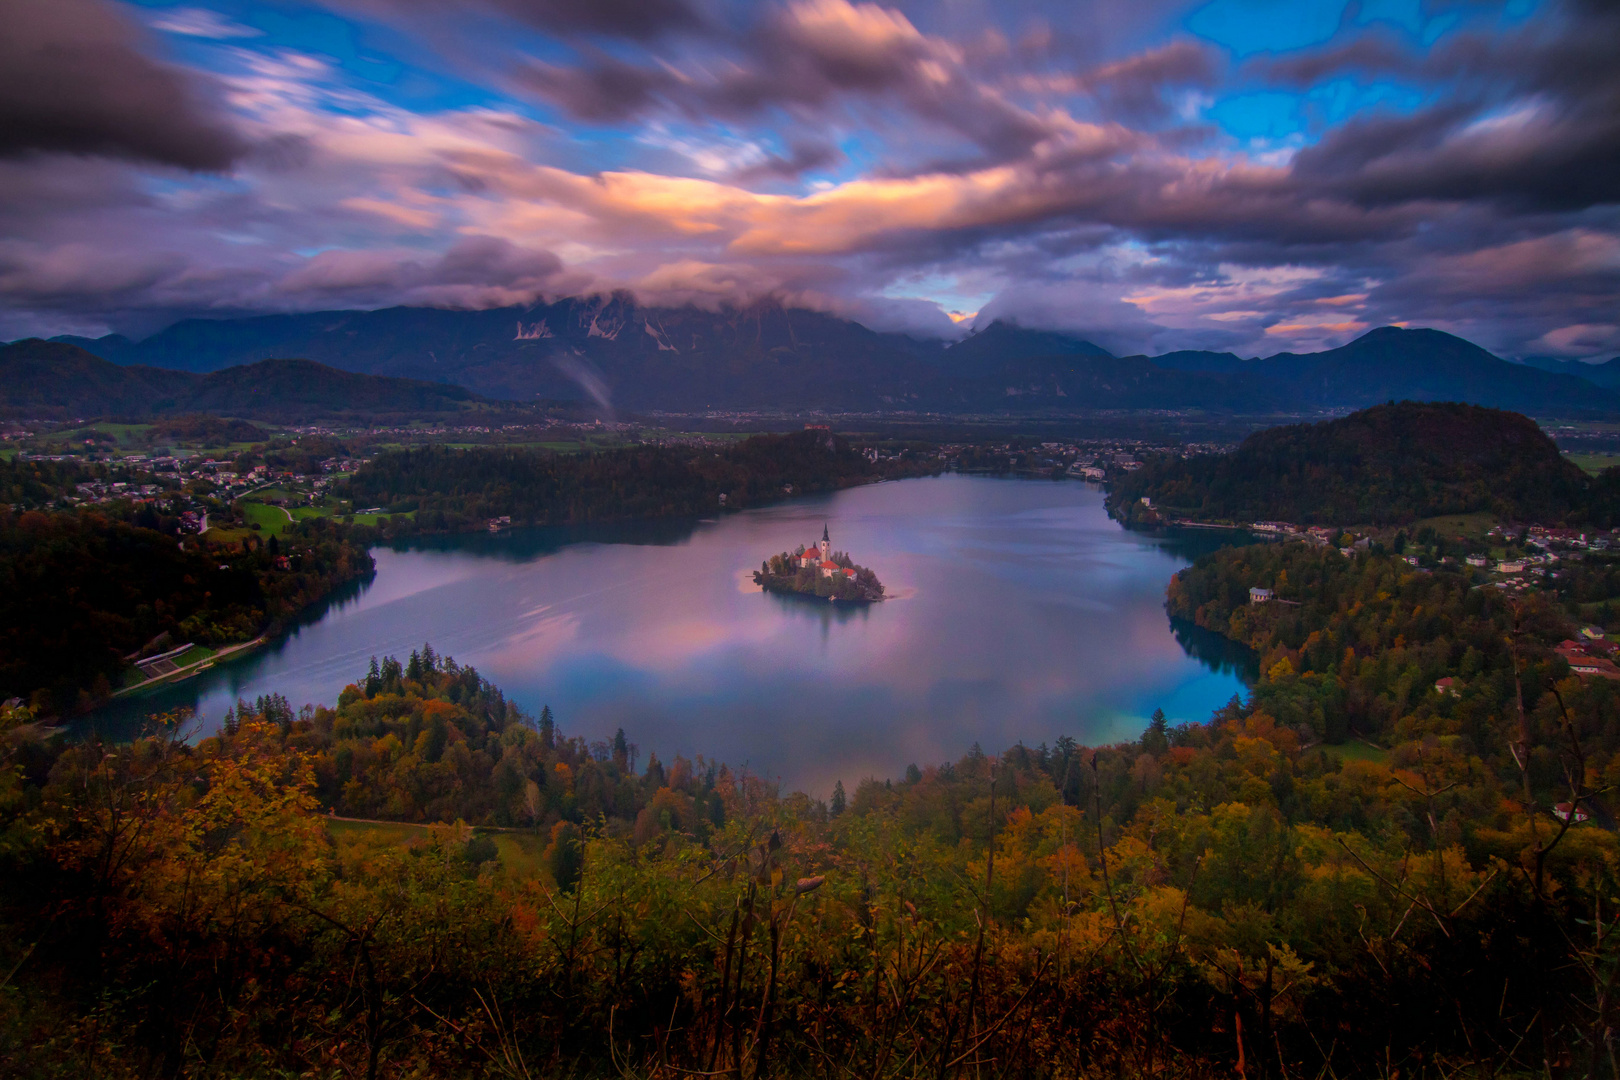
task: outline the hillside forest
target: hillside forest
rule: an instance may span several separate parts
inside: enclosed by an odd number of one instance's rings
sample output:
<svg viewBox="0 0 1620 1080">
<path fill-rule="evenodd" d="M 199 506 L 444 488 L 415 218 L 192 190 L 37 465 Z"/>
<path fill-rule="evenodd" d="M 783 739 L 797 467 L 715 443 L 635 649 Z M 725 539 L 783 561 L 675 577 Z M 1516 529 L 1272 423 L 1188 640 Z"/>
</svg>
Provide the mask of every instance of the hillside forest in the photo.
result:
<svg viewBox="0 0 1620 1080">
<path fill-rule="evenodd" d="M 1250 435 L 1231 454 L 1153 455 L 1136 471 L 1115 477 L 1110 486 L 1109 511 L 1125 522 L 1149 524 L 1175 518 L 1230 522 L 1284 521 L 1300 525 L 1365 525 L 1391 527 L 1438 515 L 1487 512 L 1507 521 L 1609 527 L 1620 522 L 1620 472 L 1611 470 L 1592 478 L 1562 456 L 1557 444 L 1531 419 L 1512 412 L 1444 402 L 1402 402 L 1365 409 L 1338 420 L 1270 428 Z"/>
<path fill-rule="evenodd" d="M 179 532 L 176 521 L 147 508 L 126 504 L 107 510 L 0 512 L 0 700 L 20 696 L 42 714 L 61 715 L 81 710 L 110 695 L 131 665 L 128 657 L 163 642 L 224 645 L 278 631 L 307 606 L 373 571 L 373 558 L 341 528 L 318 519 L 289 526 L 280 537 L 217 540 Z"/>
<path fill-rule="evenodd" d="M 1171 728 L 1159 714 L 1132 744 L 1013 746 L 811 798 L 713 762 L 640 758 L 625 733 L 599 744 L 565 736 L 548 709 L 531 718 L 475 672 L 427 649 L 359 671 L 334 708 L 293 709 L 274 696 L 239 705 L 218 735 L 193 740 L 170 718 L 134 744 L 64 743 L 9 713 L 0 807 L 4 1055 L 22 1076 L 688 1076 L 1094 1076 L 1609 1075 L 1620 858 L 1603 799 L 1620 767 L 1620 698 L 1609 680 L 1580 681 L 1549 646 L 1569 629 L 1555 603 L 1520 602 L 1376 555 L 1353 560 L 1301 546 L 1225 550 L 1186 571 L 1171 589 L 1171 608 L 1263 651 L 1261 685 L 1202 723 Z M 1298 604 L 1240 611 L 1237 591 L 1264 580 Z M 1463 681 L 1456 698 L 1433 689 L 1442 672 Z"/>
<path fill-rule="evenodd" d="M 720 449 L 679 446 L 639 445 L 574 456 L 519 448 L 478 448 L 462 450 L 433 446 L 382 453 L 354 474 L 346 490 L 356 506 L 381 506 L 397 517 L 388 524 L 391 531 L 451 531 L 480 526 L 487 519 L 509 516 L 513 525 L 553 525 L 699 515 L 746 507 L 791 495 L 829 491 L 882 478 L 929 474 L 941 468 L 936 457 L 912 450 L 876 463 L 861 454 L 843 437 L 820 429 L 781 435 L 756 435 Z"/>
</svg>

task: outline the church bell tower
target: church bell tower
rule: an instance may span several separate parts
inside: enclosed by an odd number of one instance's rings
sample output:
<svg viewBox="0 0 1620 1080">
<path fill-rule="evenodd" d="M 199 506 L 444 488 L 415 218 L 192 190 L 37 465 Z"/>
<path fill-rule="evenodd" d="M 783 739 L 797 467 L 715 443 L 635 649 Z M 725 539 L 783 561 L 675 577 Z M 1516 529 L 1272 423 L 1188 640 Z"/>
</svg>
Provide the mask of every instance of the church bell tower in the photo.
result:
<svg viewBox="0 0 1620 1080">
<path fill-rule="evenodd" d="M 830 559 L 830 539 L 827 528 L 824 522 L 823 536 L 818 545 L 822 561 L 826 561 Z"/>
</svg>

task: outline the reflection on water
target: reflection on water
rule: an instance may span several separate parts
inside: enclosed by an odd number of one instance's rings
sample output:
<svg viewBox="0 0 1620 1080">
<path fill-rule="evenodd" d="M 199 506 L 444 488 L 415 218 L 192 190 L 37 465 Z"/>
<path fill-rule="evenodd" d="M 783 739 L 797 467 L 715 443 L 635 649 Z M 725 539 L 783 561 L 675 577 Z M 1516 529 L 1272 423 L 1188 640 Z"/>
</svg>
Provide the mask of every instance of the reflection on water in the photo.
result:
<svg viewBox="0 0 1620 1080">
<path fill-rule="evenodd" d="M 584 543 L 671 546 L 686 542 L 701 525 L 714 523 L 689 519 L 658 519 L 660 520 L 561 526 L 515 530 L 499 533 L 478 533 L 407 538 L 390 545 L 393 551 L 455 552 L 515 562 L 526 562 L 560 551 L 569 546 Z"/>
<path fill-rule="evenodd" d="M 1188 654 L 1196 658 L 1215 672 L 1234 675 L 1250 686 L 1259 679 L 1259 658 L 1253 650 L 1240 643 L 1181 618 L 1171 618 L 1171 627 L 1177 641 Z"/>
<path fill-rule="evenodd" d="M 432 538 L 374 550 L 378 574 L 327 605 L 273 646 L 99 715 L 97 723 L 122 729 L 150 711 L 192 706 L 210 727 L 237 698 L 279 691 L 294 703 L 331 703 L 375 655 L 405 655 L 425 643 L 479 669 L 530 711 L 549 703 L 566 731 L 596 740 L 622 726 L 645 756 L 706 755 L 825 795 L 835 780 L 898 774 L 907 763 L 951 760 L 976 742 L 988 749 L 1070 736 L 1091 743 L 1134 737 L 1157 706 L 1176 722 L 1204 719 L 1253 678 L 1253 657 L 1196 627 L 1173 627 L 1162 609 L 1165 583 L 1186 561 L 1235 537 L 1196 531 L 1156 537 L 1126 532 L 1105 517 L 1100 491 L 1082 484 L 947 476 L 871 486 L 698 522 L 667 522 Z M 871 606 L 846 605 L 761 593 L 748 576 L 765 556 L 818 538 L 826 522 L 836 547 L 875 569 L 895 599 Z"/>
</svg>

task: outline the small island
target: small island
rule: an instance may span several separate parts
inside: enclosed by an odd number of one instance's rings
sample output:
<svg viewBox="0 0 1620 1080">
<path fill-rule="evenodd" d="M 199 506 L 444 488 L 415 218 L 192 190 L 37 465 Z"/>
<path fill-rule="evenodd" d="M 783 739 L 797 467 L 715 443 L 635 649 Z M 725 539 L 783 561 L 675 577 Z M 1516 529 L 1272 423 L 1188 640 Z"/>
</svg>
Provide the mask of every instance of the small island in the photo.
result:
<svg viewBox="0 0 1620 1080">
<path fill-rule="evenodd" d="M 824 524 L 823 536 L 819 542 L 770 557 L 754 575 L 754 582 L 768 592 L 799 595 L 858 603 L 878 602 L 884 599 L 884 587 L 872 570 L 855 565 L 846 552 L 832 552 L 829 532 Z"/>
</svg>

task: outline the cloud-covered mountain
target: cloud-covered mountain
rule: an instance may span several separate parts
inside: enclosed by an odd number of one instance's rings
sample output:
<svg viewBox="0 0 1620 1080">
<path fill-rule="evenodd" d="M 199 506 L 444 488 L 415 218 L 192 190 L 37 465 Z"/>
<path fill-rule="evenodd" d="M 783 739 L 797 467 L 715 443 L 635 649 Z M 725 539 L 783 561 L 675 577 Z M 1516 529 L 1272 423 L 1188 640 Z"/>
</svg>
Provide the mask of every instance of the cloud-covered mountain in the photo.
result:
<svg viewBox="0 0 1620 1080">
<path fill-rule="evenodd" d="M 139 342 L 122 337 L 58 339 L 141 372 L 158 369 L 211 372 L 272 357 L 296 356 L 349 371 L 465 387 L 487 397 L 517 401 L 574 400 L 631 412 L 730 409 L 1047 413 L 1110 409 L 1201 409 L 1252 414 L 1357 408 L 1389 400 L 1454 400 L 1544 414 L 1620 412 L 1620 394 L 1571 374 L 1512 364 L 1461 338 L 1435 330 L 1380 327 L 1335 350 L 1244 360 L 1231 353 L 1192 352 L 1116 357 L 1084 338 L 997 322 L 954 344 L 877 332 L 852 321 L 767 300 L 742 308 L 650 307 L 620 295 L 483 311 L 401 308 L 182 322 Z"/>
</svg>

